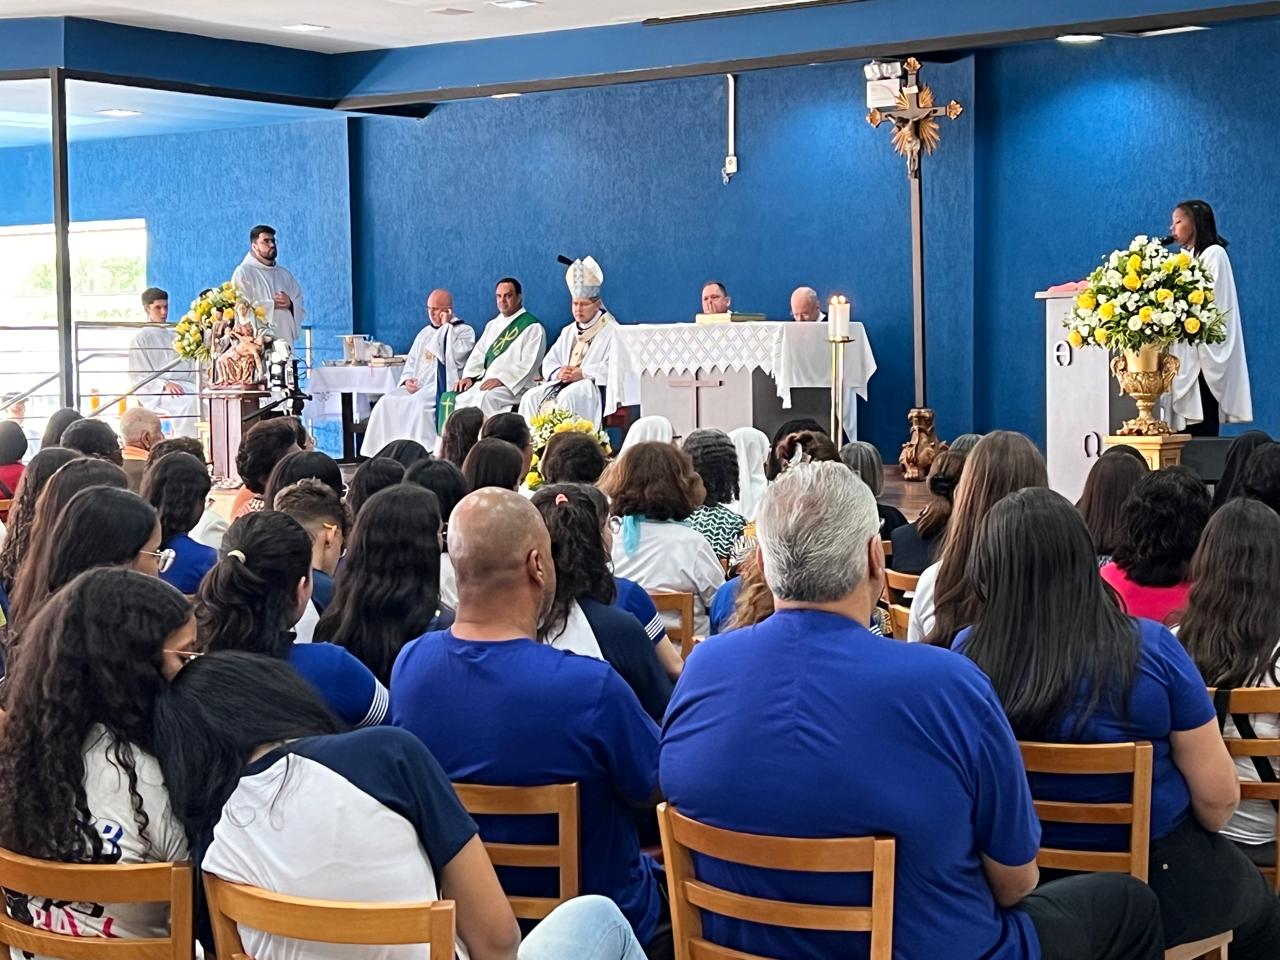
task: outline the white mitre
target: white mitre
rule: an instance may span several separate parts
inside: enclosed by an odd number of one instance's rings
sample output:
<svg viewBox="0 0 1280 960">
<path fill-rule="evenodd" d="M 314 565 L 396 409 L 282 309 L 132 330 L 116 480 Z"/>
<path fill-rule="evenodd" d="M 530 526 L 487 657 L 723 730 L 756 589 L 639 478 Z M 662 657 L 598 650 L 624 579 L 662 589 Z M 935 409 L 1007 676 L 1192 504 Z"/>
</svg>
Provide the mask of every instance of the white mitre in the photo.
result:
<svg viewBox="0 0 1280 960">
<path fill-rule="evenodd" d="M 566 273 L 566 283 L 573 299 L 595 299 L 599 297 L 601 288 L 604 280 L 603 271 L 593 257 L 589 256 L 574 261 L 569 266 Z"/>
</svg>

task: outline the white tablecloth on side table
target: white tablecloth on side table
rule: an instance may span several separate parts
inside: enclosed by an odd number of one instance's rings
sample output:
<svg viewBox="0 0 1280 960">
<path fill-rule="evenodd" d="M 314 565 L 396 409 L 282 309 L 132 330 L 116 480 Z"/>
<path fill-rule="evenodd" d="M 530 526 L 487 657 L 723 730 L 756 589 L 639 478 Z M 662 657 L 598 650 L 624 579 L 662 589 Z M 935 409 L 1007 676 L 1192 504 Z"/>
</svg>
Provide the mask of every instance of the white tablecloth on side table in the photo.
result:
<svg viewBox="0 0 1280 960">
<path fill-rule="evenodd" d="M 349 393 L 358 396 L 381 396 L 397 388 L 405 366 L 401 363 L 386 366 L 350 365 L 313 367 L 310 372 L 307 389 L 320 409 L 322 415 L 338 416 L 340 412 L 339 401 L 342 394 Z M 367 416 L 366 409 L 357 413 Z"/>
<path fill-rule="evenodd" d="M 791 389 L 809 387 L 831 387 L 831 352 L 826 323 L 765 322 L 715 324 L 678 323 L 621 325 L 614 336 L 605 410 L 639 402 L 641 374 L 686 375 L 700 370 L 761 370 L 773 377 L 784 409 L 791 406 Z M 851 323 L 852 341 L 845 346 L 845 433 L 856 437 L 856 397 L 867 399 L 867 383 L 878 368 L 862 323 Z"/>
</svg>

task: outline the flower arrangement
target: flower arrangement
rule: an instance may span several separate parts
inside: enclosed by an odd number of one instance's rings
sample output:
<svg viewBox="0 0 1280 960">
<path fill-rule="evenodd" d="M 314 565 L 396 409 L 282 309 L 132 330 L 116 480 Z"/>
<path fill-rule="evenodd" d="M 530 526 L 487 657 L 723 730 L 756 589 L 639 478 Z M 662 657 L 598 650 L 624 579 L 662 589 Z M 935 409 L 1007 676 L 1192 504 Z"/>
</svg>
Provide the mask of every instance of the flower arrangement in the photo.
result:
<svg viewBox="0 0 1280 960">
<path fill-rule="evenodd" d="M 245 313 L 252 311 L 258 320 L 264 319 L 265 311 L 262 307 L 251 305 L 233 283 L 227 282 L 203 293 L 192 302 L 189 311 L 180 319 L 175 328 L 174 348 L 179 357 L 207 364 L 213 361 L 213 343 L 216 327 L 221 323 L 230 324 L 234 322 L 238 312 Z"/>
<path fill-rule="evenodd" d="M 594 437 L 601 446 L 605 455 L 609 456 L 613 453 L 607 433 L 596 429 L 591 421 L 578 417 L 571 411 L 558 407 L 554 407 L 549 410 L 535 414 L 530 421 L 533 452 L 530 470 L 525 479 L 525 486 L 530 490 L 535 490 L 544 483 L 540 470 L 540 463 L 547 444 L 554 435 L 567 432 L 583 433 Z"/>
<path fill-rule="evenodd" d="M 1136 351 L 1147 345 L 1161 351 L 1174 343 L 1219 343 L 1226 338 L 1224 317 L 1214 303 L 1213 281 L 1199 261 L 1186 252 L 1170 253 L 1159 240 L 1137 235 L 1127 249 L 1114 251 L 1088 276 L 1088 286 L 1076 296 L 1074 310 L 1066 322 L 1068 342 L 1075 348 L 1097 345 L 1114 352 Z"/>
</svg>

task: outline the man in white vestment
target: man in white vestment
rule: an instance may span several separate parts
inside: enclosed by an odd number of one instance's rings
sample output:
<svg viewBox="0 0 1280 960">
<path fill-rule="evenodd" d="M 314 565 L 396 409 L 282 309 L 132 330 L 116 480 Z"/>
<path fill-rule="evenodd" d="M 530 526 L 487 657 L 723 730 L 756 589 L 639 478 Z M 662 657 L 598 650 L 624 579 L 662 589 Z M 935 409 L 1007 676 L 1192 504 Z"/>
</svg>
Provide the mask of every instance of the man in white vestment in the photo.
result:
<svg viewBox="0 0 1280 960">
<path fill-rule="evenodd" d="M 267 225 L 256 225 L 250 232 L 251 248 L 233 274 L 232 281 L 249 302 L 264 309 L 266 326 L 270 335 L 291 345 L 297 340 L 305 318 L 302 289 L 290 271 L 277 265 L 277 245 L 275 228 Z"/>
<path fill-rule="evenodd" d="M 194 363 L 182 361 L 139 388 L 135 395 L 141 405 L 169 424 L 168 436 L 195 437 L 199 434 L 198 374 Z M 142 293 L 142 302 L 148 323 L 155 325 L 143 328 L 131 340 L 128 358 L 128 368 L 132 386 L 137 386 L 180 359 L 174 349 L 174 332 L 167 326 L 169 294 L 153 286 Z"/>
<path fill-rule="evenodd" d="M 605 384 L 617 322 L 601 303 L 600 292 L 603 281 L 603 272 L 593 257 L 572 261 L 567 271 L 566 280 L 571 296 L 571 306 L 574 322 L 563 329 L 542 363 L 543 384 L 532 387 L 521 400 L 520 413 L 529 421 L 542 409 L 559 407 L 573 412 L 576 416 L 591 421 L 599 430 L 602 413 L 601 388 Z"/>
<path fill-rule="evenodd" d="M 437 401 L 450 385 L 461 379 L 464 365 L 476 342 L 474 330 L 453 314 L 452 296 L 446 289 L 435 289 L 427 297 L 426 306 L 429 323 L 417 335 L 409 352 L 399 385 L 395 390 L 381 397 L 375 405 L 365 433 L 360 454 L 372 457 L 386 444 L 398 439 L 413 439 L 432 449 L 438 436 Z"/>
<path fill-rule="evenodd" d="M 812 287 L 802 286 L 793 291 L 790 300 L 790 308 L 792 319 L 797 322 L 823 322 L 827 319 L 825 313 L 821 309 L 821 302 L 816 291 Z"/>
<path fill-rule="evenodd" d="M 514 278 L 507 277 L 498 282 L 495 293 L 499 314 L 487 324 L 469 358 L 455 390 L 441 395 L 441 423 L 457 408 L 479 406 L 485 417 L 512 410 L 533 383 L 546 349 L 546 331 L 535 316 L 524 309 L 521 284 Z"/>
</svg>

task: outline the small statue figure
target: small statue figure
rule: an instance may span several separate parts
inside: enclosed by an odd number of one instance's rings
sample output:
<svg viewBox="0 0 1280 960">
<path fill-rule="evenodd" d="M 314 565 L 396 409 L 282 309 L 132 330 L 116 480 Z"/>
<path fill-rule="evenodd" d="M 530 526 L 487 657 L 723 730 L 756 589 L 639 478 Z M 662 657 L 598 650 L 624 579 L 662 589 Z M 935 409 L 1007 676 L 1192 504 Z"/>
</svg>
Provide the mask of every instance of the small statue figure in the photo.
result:
<svg viewBox="0 0 1280 960">
<path fill-rule="evenodd" d="M 246 304 L 238 304 L 233 318 L 220 320 L 213 330 L 213 340 L 216 358 L 214 366 L 214 385 L 219 388 L 259 385 L 265 379 L 264 350 L 264 335 L 258 328 L 251 308 Z"/>
<path fill-rule="evenodd" d="M 948 444 L 939 442 L 936 435 L 934 410 L 926 408 L 914 408 L 909 412 L 910 440 L 903 445 L 899 459 L 905 480 L 914 481 L 922 481 L 926 479 L 933 462 L 940 453 L 948 449 Z"/>
</svg>

